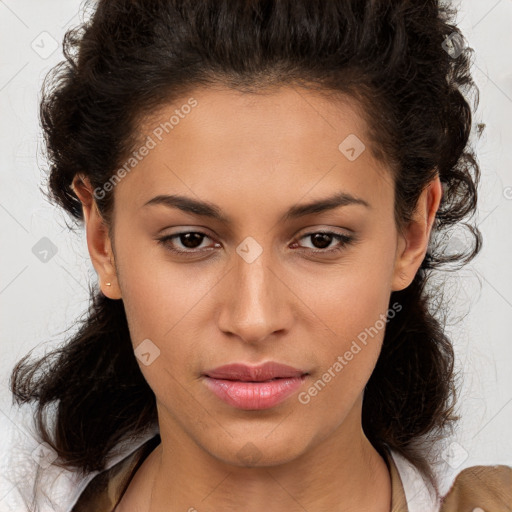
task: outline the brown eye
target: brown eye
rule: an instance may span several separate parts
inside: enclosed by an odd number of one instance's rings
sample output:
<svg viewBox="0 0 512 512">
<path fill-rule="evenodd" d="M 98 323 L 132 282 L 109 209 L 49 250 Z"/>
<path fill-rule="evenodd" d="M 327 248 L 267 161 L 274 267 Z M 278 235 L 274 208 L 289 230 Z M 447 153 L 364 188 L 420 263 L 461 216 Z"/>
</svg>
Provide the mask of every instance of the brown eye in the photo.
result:
<svg viewBox="0 0 512 512">
<path fill-rule="evenodd" d="M 204 251 L 207 247 L 200 247 L 205 238 L 209 239 L 210 237 L 204 233 L 200 232 L 183 232 L 165 236 L 158 239 L 158 242 L 170 251 L 179 254 L 192 254 Z"/>
<path fill-rule="evenodd" d="M 319 232 L 313 232 L 302 236 L 299 240 L 310 238 L 312 243 L 311 252 L 316 253 L 328 253 L 337 252 L 342 250 L 353 241 L 354 237 L 338 233 L 326 231 L 321 231 Z M 337 241 L 338 245 L 330 247 L 333 241 Z"/>
<path fill-rule="evenodd" d="M 197 232 L 189 232 L 191 233 L 186 233 L 178 235 L 178 240 L 188 249 L 195 249 L 200 245 L 203 240 L 205 235 Z"/>
</svg>

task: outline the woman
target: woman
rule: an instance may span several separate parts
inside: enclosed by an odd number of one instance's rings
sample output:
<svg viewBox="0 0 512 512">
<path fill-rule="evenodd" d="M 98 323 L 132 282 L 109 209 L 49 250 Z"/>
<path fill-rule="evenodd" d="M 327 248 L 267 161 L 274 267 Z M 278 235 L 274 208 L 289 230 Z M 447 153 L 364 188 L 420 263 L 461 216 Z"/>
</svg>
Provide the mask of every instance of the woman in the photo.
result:
<svg viewBox="0 0 512 512">
<path fill-rule="evenodd" d="M 413 4 L 407 1 L 215 0 L 162 0 L 151 2 L 99 0 L 91 22 L 65 36 L 66 62 L 46 85 L 40 113 L 52 168 L 49 183 L 52 198 L 86 226 L 88 249 L 99 280 L 87 319 L 66 345 L 39 361 L 22 360 L 13 371 L 12 390 L 19 402 L 36 401 L 39 435 L 57 457 L 52 463 L 84 475 L 84 483 L 69 499 L 69 510 L 117 511 L 234 510 L 254 511 L 437 510 L 500 510 L 510 505 L 510 467 L 479 467 L 463 470 L 446 496 L 440 496 L 428 445 L 443 437 L 456 420 L 452 346 L 430 307 L 436 292 L 425 289 L 429 275 L 443 264 L 469 261 L 480 251 L 480 232 L 470 225 L 474 243 L 465 254 L 447 254 L 442 243 L 450 229 L 475 212 L 479 169 L 468 142 L 472 111 L 462 92 L 474 87 L 460 33 L 449 21 L 454 14 L 434 0 Z M 415 494 L 404 484 L 412 474 L 422 487 Z M 45 412 L 56 404 L 53 421 Z"/>
</svg>

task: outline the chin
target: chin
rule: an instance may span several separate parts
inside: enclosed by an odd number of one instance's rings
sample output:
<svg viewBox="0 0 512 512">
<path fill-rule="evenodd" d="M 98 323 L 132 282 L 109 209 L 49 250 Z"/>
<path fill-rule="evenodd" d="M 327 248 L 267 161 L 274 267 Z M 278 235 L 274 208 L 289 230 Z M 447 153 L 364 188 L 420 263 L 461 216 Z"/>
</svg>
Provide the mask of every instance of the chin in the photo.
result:
<svg viewBox="0 0 512 512">
<path fill-rule="evenodd" d="M 298 457 L 308 448 L 305 442 L 303 447 L 299 440 L 290 435 L 281 440 L 279 439 L 270 440 L 273 434 L 266 438 L 269 431 L 255 437 L 245 436 L 237 438 L 230 438 L 223 446 L 219 446 L 219 442 L 217 438 L 215 445 L 210 447 L 205 447 L 213 457 L 227 464 L 240 467 L 254 467 L 252 468 L 275 466 L 289 463 Z"/>
</svg>

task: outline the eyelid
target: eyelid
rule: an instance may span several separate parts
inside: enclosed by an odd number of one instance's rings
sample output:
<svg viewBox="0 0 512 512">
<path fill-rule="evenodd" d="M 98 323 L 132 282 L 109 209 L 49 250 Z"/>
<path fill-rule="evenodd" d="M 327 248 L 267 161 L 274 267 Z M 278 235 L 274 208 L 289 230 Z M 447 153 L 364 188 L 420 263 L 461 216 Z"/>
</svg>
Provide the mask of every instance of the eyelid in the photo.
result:
<svg viewBox="0 0 512 512">
<path fill-rule="evenodd" d="M 353 234 L 350 235 L 330 229 L 320 228 L 312 229 L 294 238 L 292 244 L 297 244 L 301 239 L 309 237 L 313 235 L 322 234 L 329 236 L 339 243 L 333 247 L 316 249 L 300 246 L 299 251 L 315 255 L 315 254 L 328 256 L 337 254 L 343 251 L 351 244 L 356 241 L 356 236 Z M 210 247 L 185 250 L 172 248 L 168 242 L 173 239 L 178 238 L 183 235 L 193 233 L 197 234 L 203 237 L 201 244 L 204 242 L 204 238 L 210 238 L 214 244 L 220 244 L 215 238 L 204 232 L 197 229 L 186 229 L 178 232 L 165 235 L 157 238 L 158 243 L 160 244 L 170 252 L 185 257 L 199 255 L 207 251 L 210 252 L 215 248 Z"/>
<path fill-rule="evenodd" d="M 338 253 L 344 250 L 349 245 L 356 241 L 356 236 L 353 234 L 348 234 L 328 229 L 319 228 L 319 229 L 309 231 L 298 236 L 293 243 L 296 243 L 302 239 L 318 234 L 328 235 L 338 242 L 338 244 L 331 248 L 323 249 L 306 248 L 302 247 L 302 249 L 312 254 L 321 254 L 330 255 Z"/>
</svg>

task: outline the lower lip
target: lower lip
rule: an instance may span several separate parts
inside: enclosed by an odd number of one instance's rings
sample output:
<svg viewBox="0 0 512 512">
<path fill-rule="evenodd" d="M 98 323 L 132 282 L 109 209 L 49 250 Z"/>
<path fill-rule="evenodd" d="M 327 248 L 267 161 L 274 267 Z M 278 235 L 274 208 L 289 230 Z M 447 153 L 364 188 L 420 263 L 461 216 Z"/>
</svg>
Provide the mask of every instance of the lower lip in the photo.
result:
<svg viewBox="0 0 512 512">
<path fill-rule="evenodd" d="M 251 410 L 258 410 L 271 408 L 279 404 L 295 393 L 299 389 L 306 377 L 306 375 L 299 377 L 295 377 L 285 378 L 261 382 L 249 382 L 218 379 L 205 376 L 205 383 L 210 390 L 223 401 L 232 406 L 240 409 Z"/>
</svg>

